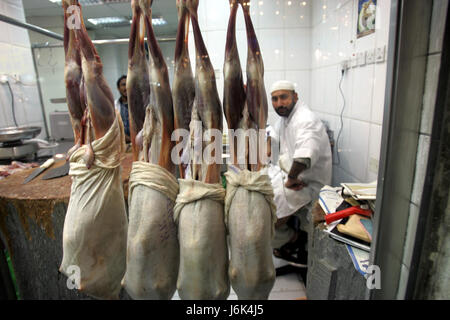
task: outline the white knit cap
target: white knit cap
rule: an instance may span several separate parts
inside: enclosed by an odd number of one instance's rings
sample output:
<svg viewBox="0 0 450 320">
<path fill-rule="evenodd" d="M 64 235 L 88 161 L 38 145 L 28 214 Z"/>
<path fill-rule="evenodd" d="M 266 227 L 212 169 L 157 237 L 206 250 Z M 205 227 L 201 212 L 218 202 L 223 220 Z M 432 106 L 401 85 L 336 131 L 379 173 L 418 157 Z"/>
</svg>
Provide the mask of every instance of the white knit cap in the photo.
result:
<svg viewBox="0 0 450 320">
<path fill-rule="evenodd" d="M 272 93 L 276 91 L 281 90 L 295 91 L 295 85 L 291 81 L 283 80 L 279 80 L 272 85 L 271 90 L 270 92 Z"/>
</svg>

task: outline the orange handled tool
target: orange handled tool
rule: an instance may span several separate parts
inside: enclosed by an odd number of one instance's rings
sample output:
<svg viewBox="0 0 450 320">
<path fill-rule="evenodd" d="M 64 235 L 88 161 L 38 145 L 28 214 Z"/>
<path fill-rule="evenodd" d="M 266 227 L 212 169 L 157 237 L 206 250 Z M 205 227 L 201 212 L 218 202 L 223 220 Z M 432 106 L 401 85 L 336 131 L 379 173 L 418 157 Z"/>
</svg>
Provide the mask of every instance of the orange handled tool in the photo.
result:
<svg viewBox="0 0 450 320">
<path fill-rule="evenodd" d="M 331 214 L 326 215 L 325 220 L 328 225 L 334 221 L 339 220 L 354 214 L 357 214 L 369 217 L 372 215 L 372 210 L 368 209 L 368 205 L 364 205 L 360 206 L 356 206 L 345 209 Z"/>
</svg>

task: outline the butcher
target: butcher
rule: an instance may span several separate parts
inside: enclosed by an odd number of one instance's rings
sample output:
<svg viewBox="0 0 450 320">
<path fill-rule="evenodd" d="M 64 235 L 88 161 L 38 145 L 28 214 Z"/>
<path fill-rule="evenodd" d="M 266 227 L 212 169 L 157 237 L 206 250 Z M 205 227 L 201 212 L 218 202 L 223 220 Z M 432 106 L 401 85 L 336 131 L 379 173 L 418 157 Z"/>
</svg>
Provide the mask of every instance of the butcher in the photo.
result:
<svg viewBox="0 0 450 320">
<path fill-rule="evenodd" d="M 274 191 L 274 199 L 276 206 L 277 221 L 274 238 L 272 242 L 273 252 L 276 257 L 286 260 L 300 267 L 307 267 L 307 233 L 310 221 L 311 209 L 314 201 L 318 199 L 319 192 L 322 187 L 331 183 L 332 171 L 332 159 L 330 142 L 325 127 L 319 118 L 299 97 L 292 82 L 281 80 L 274 83 L 271 88 L 271 97 L 272 105 L 279 118 L 273 129 L 268 130 L 272 140 L 272 145 L 279 145 L 279 158 L 272 162 L 269 167 L 269 174 Z"/>
<path fill-rule="evenodd" d="M 130 127 L 129 122 L 128 107 L 127 90 L 126 85 L 127 77 L 123 74 L 117 81 L 117 89 L 120 93 L 120 97 L 114 101 L 115 107 L 115 108 L 120 114 L 123 122 L 124 128 L 125 133 L 126 143 L 130 143 Z"/>
</svg>

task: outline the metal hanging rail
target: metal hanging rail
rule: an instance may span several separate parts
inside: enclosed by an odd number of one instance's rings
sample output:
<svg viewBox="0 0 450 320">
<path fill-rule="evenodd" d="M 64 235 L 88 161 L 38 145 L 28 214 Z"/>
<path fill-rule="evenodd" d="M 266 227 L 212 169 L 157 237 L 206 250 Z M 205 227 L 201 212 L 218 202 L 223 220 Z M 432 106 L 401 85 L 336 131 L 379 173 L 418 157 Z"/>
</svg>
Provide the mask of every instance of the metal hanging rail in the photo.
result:
<svg viewBox="0 0 450 320">
<path fill-rule="evenodd" d="M 27 23 L 18 20 L 4 15 L 0 13 L 0 21 L 1 21 L 20 27 L 42 34 L 54 39 L 62 41 L 64 40 L 64 36 L 59 34 L 43 28 Z M 92 40 L 93 43 L 97 45 L 108 44 L 113 44 L 128 43 L 130 39 L 126 38 L 120 39 L 112 39 L 96 40 Z M 34 48 L 45 48 L 62 47 L 64 44 L 51 44 L 47 42 L 46 43 L 34 44 L 31 46 Z M 176 41 L 175 37 L 165 37 L 157 38 L 158 42 L 169 42 Z"/>
<path fill-rule="evenodd" d="M 1 21 L 17 26 L 45 35 L 51 38 L 63 41 L 64 39 L 63 35 L 61 35 L 43 28 L 24 22 L 18 20 L 4 15 L 0 13 L 0 21 Z"/>
<path fill-rule="evenodd" d="M 128 43 L 130 39 L 126 38 L 122 38 L 120 39 L 112 39 L 96 40 L 92 40 L 92 41 L 95 45 L 112 44 L 117 44 Z M 47 43 L 40 43 L 34 44 L 33 43 L 32 48 L 56 48 L 64 46 L 62 45 L 64 44 L 51 43 L 45 42 Z M 158 42 L 172 42 L 176 41 L 176 37 L 168 37 L 162 38 L 164 37 L 160 38 L 156 38 Z"/>
</svg>

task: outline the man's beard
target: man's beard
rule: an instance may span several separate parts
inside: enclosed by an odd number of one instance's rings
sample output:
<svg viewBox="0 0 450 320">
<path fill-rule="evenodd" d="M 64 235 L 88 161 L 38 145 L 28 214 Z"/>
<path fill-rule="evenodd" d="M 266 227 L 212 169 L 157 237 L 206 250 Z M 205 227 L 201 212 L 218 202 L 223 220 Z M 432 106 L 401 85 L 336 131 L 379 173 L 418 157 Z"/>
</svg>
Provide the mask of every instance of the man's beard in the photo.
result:
<svg viewBox="0 0 450 320">
<path fill-rule="evenodd" d="M 276 108 L 275 111 L 279 116 L 284 117 L 289 117 L 289 116 L 292 111 L 294 107 L 295 103 L 293 103 L 289 106 L 285 106 Z"/>
</svg>

